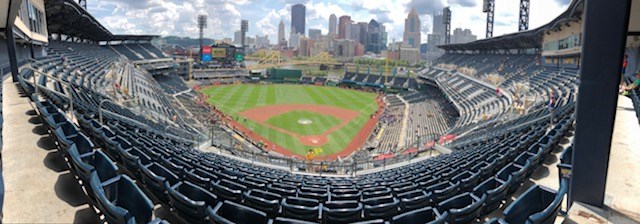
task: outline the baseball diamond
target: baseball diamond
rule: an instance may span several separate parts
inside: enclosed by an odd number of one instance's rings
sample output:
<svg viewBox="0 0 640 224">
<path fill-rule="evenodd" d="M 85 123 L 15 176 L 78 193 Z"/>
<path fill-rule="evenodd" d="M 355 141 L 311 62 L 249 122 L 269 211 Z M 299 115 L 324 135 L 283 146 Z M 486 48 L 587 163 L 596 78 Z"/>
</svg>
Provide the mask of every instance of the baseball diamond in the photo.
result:
<svg viewBox="0 0 640 224">
<path fill-rule="evenodd" d="M 318 157 L 327 159 L 348 155 L 363 145 L 376 123 L 376 118 L 375 114 L 381 106 L 377 99 L 377 94 L 333 87 L 281 84 L 263 85 L 235 84 L 237 85 L 213 86 L 201 91 L 209 97 L 208 102 L 227 115 L 231 117 L 234 128 L 242 132 L 251 139 L 265 142 L 267 146 L 276 145 L 270 149 L 286 155 L 303 156 L 311 148 L 323 148 Z"/>
</svg>

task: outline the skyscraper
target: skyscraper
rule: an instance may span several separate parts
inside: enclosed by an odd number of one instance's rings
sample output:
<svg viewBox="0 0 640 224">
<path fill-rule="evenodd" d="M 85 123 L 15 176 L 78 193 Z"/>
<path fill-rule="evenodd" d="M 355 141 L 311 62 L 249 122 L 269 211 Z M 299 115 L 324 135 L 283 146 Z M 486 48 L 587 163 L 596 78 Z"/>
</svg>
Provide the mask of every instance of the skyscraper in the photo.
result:
<svg viewBox="0 0 640 224">
<path fill-rule="evenodd" d="M 421 40 L 420 23 L 421 25 L 420 19 L 417 13 L 415 8 L 413 8 L 410 12 L 408 16 L 405 20 L 405 25 L 403 39 L 403 44 L 405 44 L 413 48 L 419 48 Z"/>
<path fill-rule="evenodd" d="M 278 26 L 278 42 L 282 42 L 280 41 L 285 40 L 285 26 L 282 20 L 281 20 Z"/>
<path fill-rule="evenodd" d="M 338 39 L 348 39 L 349 37 L 346 32 L 350 32 L 351 17 L 347 15 L 346 15 L 339 17 L 338 34 Z"/>
<path fill-rule="evenodd" d="M 328 32 L 329 36 L 335 36 L 337 34 L 336 31 L 337 22 L 337 18 L 335 14 L 331 14 L 329 20 L 329 30 Z"/>
<path fill-rule="evenodd" d="M 299 34 L 305 35 L 305 30 L 306 30 L 305 26 L 306 20 L 306 7 L 302 4 L 296 4 L 291 7 L 291 23 L 292 31 L 294 27 L 295 28 L 295 32 Z"/>
<path fill-rule="evenodd" d="M 318 40 L 322 34 L 320 29 L 309 29 L 309 38 L 313 40 Z"/>
</svg>

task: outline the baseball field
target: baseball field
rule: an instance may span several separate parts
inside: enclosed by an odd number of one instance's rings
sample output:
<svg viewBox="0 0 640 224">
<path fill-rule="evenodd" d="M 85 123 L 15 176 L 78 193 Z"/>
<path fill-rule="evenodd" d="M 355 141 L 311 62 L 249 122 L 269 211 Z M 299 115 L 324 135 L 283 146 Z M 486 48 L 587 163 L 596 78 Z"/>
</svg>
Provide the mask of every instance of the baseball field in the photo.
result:
<svg viewBox="0 0 640 224">
<path fill-rule="evenodd" d="M 374 115 L 380 106 L 377 100 L 377 94 L 345 89 L 334 87 L 278 84 L 266 85 L 234 84 L 235 85 L 212 86 L 201 91 L 209 97 L 208 102 L 230 117 L 234 126 L 254 140 L 263 142 L 270 149 L 286 155 L 304 156 L 310 149 L 314 149 L 318 154 L 318 158 L 335 158 L 339 156 L 347 156 L 362 145 L 371 132 L 376 122 Z"/>
</svg>

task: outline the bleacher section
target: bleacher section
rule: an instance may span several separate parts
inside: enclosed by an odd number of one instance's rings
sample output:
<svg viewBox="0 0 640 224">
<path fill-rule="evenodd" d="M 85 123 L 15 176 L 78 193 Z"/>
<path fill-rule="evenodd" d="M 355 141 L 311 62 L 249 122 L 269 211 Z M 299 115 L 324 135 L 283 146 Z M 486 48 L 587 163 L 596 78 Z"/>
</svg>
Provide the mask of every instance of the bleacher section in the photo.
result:
<svg viewBox="0 0 640 224">
<path fill-rule="evenodd" d="M 387 106 L 379 119 L 378 127 L 374 131 L 375 140 L 379 144 L 376 144 L 376 151 L 381 154 L 392 153 L 398 151 L 398 143 L 402 129 L 402 123 L 404 119 L 405 105 L 396 95 L 387 95 L 385 98 Z"/>
<path fill-rule="evenodd" d="M 128 58 L 133 61 L 143 60 L 147 60 L 162 59 L 167 58 L 165 54 L 151 44 L 119 44 L 117 45 L 109 45 L 115 50 Z"/>
<path fill-rule="evenodd" d="M 411 145 L 419 140 L 422 142 L 435 141 L 453 127 L 458 117 L 458 113 L 452 105 L 438 88 L 428 85 L 424 85 L 425 89 L 420 92 L 405 94 L 401 96 L 405 101 L 409 103 L 409 108 L 408 125 L 406 131 L 405 145 Z"/>
<path fill-rule="evenodd" d="M 160 85 L 164 90 L 167 94 L 175 94 L 181 92 L 190 90 L 190 89 L 184 81 L 180 77 L 173 75 L 158 75 L 153 77 Z"/>
</svg>

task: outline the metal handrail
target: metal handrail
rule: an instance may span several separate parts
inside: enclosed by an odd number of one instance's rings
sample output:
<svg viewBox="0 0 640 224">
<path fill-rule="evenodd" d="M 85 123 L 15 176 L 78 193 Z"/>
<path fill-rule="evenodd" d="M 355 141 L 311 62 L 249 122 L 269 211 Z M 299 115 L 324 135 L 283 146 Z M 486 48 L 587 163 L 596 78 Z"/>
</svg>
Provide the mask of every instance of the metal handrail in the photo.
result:
<svg viewBox="0 0 640 224">
<path fill-rule="evenodd" d="M 99 102 L 98 110 L 99 114 L 99 120 L 101 124 L 104 124 L 103 119 L 102 111 L 103 111 L 102 107 L 104 103 L 109 102 L 113 104 L 117 104 L 116 102 L 111 99 L 107 98 L 103 99 Z M 137 100 L 141 100 L 137 97 L 134 98 L 122 101 L 122 103 L 131 102 Z"/>
<path fill-rule="evenodd" d="M 71 92 L 72 89 L 71 84 L 59 78 L 43 72 L 36 69 L 30 66 L 22 68 L 27 69 L 44 76 L 48 78 L 50 78 L 58 82 L 59 83 L 63 84 L 67 87 L 67 91 L 68 95 L 65 95 L 56 91 L 51 91 L 52 93 L 68 98 L 69 102 L 69 108 L 72 113 L 74 110 L 74 100 L 73 95 Z M 44 88 L 47 89 L 49 88 L 45 86 L 41 86 L 36 80 L 36 76 L 34 75 L 32 76 L 33 80 L 33 84 L 35 89 L 35 92 L 38 96 L 40 92 L 40 88 Z"/>
</svg>

